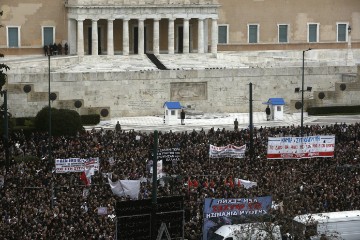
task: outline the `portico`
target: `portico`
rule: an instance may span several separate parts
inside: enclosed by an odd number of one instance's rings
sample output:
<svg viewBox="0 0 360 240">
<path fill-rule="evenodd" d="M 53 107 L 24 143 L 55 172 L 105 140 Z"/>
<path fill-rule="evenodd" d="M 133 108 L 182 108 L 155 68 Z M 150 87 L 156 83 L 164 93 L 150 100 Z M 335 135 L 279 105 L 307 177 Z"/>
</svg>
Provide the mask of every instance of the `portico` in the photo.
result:
<svg viewBox="0 0 360 240">
<path fill-rule="evenodd" d="M 124 55 L 135 54 L 141 55 L 147 53 L 161 54 L 190 53 L 207 53 L 209 48 L 212 54 L 217 54 L 218 35 L 217 30 L 218 9 L 219 5 L 213 0 L 165 0 L 161 1 L 149 0 L 141 0 L 133 1 L 119 0 L 121 1 L 101 0 L 88 2 L 79 0 L 69 0 L 66 5 L 68 9 L 68 37 L 70 48 L 70 54 L 76 54 L 80 56 L 87 55 L 109 55 L 120 54 Z M 108 5 L 111 1 L 112 3 L 111 7 Z"/>
</svg>

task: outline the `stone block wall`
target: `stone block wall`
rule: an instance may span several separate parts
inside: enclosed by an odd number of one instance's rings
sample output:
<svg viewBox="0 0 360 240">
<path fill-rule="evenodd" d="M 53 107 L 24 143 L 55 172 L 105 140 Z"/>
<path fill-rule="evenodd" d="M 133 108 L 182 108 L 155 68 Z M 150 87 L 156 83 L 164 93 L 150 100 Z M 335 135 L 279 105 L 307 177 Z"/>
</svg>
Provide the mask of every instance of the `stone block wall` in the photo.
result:
<svg viewBox="0 0 360 240">
<path fill-rule="evenodd" d="M 51 92 L 57 93 L 57 99 L 51 103 L 54 108 L 68 108 L 76 110 L 81 114 L 94 113 L 109 113 L 103 118 L 132 116 L 163 115 L 163 105 L 165 101 L 178 101 L 184 106 L 190 106 L 194 110 L 211 113 L 249 112 L 249 83 L 253 83 L 253 105 L 254 111 L 264 111 L 263 103 L 272 97 L 279 97 L 284 98 L 288 108 L 292 112 L 300 111 L 294 108 L 294 101 L 301 99 L 301 94 L 293 92 L 296 87 L 301 87 L 302 67 L 288 67 L 286 68 L 257 68 L 190 70 L 107 72 L 57 72 L 51 73 Z M 48 73 L 20 73 L 8 73 L 9 110 L 14 116 L 19 117 L 34 116 L 40 110 L 48 105 Z M 342 81 L 344 74 L 356 74 L 356 68 L 347 66 L 337 67 L 305 67 L 305 88 L 311 85 L 313 92 L 306 96 L 305 101 L 314 104 L 321 104 L 321 102 L 312 100 L 320 92 L 326 92 L 327 99 L 322 100 L 322 105 L 326 104 L 346 102 L 353 104 L 360 104 L 360 100 L 357 96 L 360 89 L 358 83 L 348 83 L 347 90 L 336 94 L 332 93 Z M 25 93 L 22 88 L 26 85 L 31 85 L 31 92 Z M 77 110 L 74 104 L 76 100 L 81 100 L 82 106 Z"/>
</svg>

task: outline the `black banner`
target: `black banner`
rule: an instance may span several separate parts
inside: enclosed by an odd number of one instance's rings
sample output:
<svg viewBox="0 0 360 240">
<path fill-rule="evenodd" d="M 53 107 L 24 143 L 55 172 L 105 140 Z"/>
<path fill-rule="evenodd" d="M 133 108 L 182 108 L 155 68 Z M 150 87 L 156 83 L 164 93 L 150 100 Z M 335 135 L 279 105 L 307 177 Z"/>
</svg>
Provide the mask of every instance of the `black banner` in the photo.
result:
<svg viewBox="0 0 360 240">
<path fill-rule="evenodd" d="M 164 165 L 175 164 L 180 160 L 180 148 L 165 148 L 163 149 L 158 149 L 157 158 L 158 161 L 162 160 Z"/>
</svg>

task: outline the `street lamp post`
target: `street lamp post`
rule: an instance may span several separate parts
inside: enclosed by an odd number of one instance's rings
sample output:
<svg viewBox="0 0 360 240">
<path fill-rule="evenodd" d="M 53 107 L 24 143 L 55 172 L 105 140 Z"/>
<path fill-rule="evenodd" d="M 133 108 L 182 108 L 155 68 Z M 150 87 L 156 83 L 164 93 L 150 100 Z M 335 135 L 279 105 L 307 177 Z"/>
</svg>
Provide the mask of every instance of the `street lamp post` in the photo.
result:
<svg viewBox="0 0 360 240">
<path fill-rule="evenodd" d="M 302 55 L 302 79 L 301 96 L 301 129 L 300 136 L 303 137 L 303 122 L 304 106 L 304 75 L 305 59 L 305 52 L 311 50 L 311 48 L 310 48 L 306 50 L 303 50 Z"/>
<path fill-rule="evenodd" d="M 7 95 L 7 90 L 2 90 L 0 93 L 1 96 L 4 96 L 4 100 L 2 108 L 3 118 L 3 132 L 4 130 L 3 137 L 3 142 L 5 150 L 5 161 L 6 173 L 10 172 L 9 171 L 9 167 L 10 163 L 9 160 L 9 153 L 8 134 L 8 118 Z"/>
<path fill-rule="evenodd" d="M 48 147 L 49 160 L 48 161 L 48 166 L 52 166 L 52 142 L 51 115 L 51 85 L 50 62 L 50 55 L 48 55 L 48 99 L 49 117 L 49 130 L 48 128 L 49 133 Z M 55 182 L 51 181 L 51 200 L 50 204 L 52 209 L 54 206 L 54 183 Z"/>
<path fill-rule="evenodd" d="M 49 139 L 49 147 L 48 151 L 49 157 L 49 161 L 51 162 L 52 155 L 51 142 L 52 135 L 51 122 L 51 91 L 50 78 L 51 80 L 50 73 L 50 55 L 48 55 L 48 99 L 49 117 L 49 137 L 48 135 Z"/>
</svg>

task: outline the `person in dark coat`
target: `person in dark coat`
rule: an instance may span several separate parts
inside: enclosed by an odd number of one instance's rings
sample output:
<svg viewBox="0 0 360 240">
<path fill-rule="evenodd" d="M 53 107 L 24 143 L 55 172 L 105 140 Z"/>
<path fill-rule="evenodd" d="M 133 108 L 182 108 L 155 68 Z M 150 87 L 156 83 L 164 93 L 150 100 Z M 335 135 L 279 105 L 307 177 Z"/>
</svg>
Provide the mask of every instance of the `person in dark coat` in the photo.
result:
<svg viewBox="0 0 360 240">
<path fill-rule="evenodd" d="M 238 122 L 237 117 L 234 122 L 234 130 L 238 130 Z"/>
<path fill-rule="evenodd" d="M 181 119 L 181 125 L 185 125 L 184 121 L 185 119 L 185 112 L 183 108 L 180 115 Z"/>
<path fill-rule="evenodd" d="M 57 45 L 55 42 L 53 45 L 53 55 L 57 55 L 58 47 L 57 49 Z"/>
<path fill-rule="evenodd" d="M 58 51 L 58 55 L 62 55 L 62 46 L 60 42 L 57 46 Z"/>
<path fill-rule="evenodd" d="M 116 132 L 120 132 L 121 130 L 121 126 L 118 120 L 115 127 Z"/>
<path fill-rule="evenodd" d="M 68 55 L 68 45 L 69 44 L 65 43 L 64 47 L 65 53 L 65 55 Z"/>
<path fill-rule="evenodd" d="M 267 120 L 268 122 L 270 120 L 270 116 L 271 112 L 269 105 L 267 105 L 265 112 L 266 112 Z"/>
<path fill-rule="evenodd" d="M 49 50 L 47 45 L 44 45 L 43 50 L 44 50 L 44 54 L 45 56 L 49 55 L 48 50 Z"/>
</svg>

